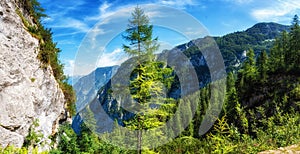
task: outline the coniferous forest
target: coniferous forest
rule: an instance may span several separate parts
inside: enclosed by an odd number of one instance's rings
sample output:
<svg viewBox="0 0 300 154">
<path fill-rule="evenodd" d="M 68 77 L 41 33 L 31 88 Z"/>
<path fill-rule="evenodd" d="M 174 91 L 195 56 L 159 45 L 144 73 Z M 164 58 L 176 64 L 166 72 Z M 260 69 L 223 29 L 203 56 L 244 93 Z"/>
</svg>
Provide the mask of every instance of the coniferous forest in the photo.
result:
<svg viewBox="0 0 300 154">
<path fill-rule="evenodd" d="M 134 100 L 146 109 L 134 115 L 129 120 L 123 121 L 122 126 L 132 130 L 137 130 L 136 138 L 129 142 L 138 150 L 131 150 L 109 143 L 109 135 L 101 138 L 90 128 L 94 127 L 89 125 L 94 122 L 81 123 L 81 132 L 76 134 L 69 123 L 65 123 L 60 126 L 59 131 L 56 135 L 57 140 L 53 139 L 53 149 L 45 153 L 57 154 L 64 153 L 76 154 L 81 153 L 114 153 L 165 153 L 170 154 L 179 153 L 256 153 L 267 150 L 276 149 L 296 144 L 299 145 L 296 150 L 300 151 L 300 48 L 300 30 L 299 19 L 297 15 L 291 18 L 292 23 L 289 30 L 281 32 L 272 43 L 268 43 L 269 49 L 260 46 L 257 54 L 258 47 L 247 46 L 245 59 L 237 69 L 227 69 L 225 98 L 222 109 L 213 126 L 204 135 L 199 135 L 199 128 L 206 112 L 211 106 L 211 97 L 218 99 L 223 95 L 212 91 L 219 81 L 213 81 L 197 91 L 187 96 L 177 99 L 170 97 L 166 98 L 158 97 L 151 99 L 153 95 L 160 96 L 164 89 L 155 81 L 160 81 L 169 91 L 177 81 L 173 69 L 162 62 L 155 61 L 155 52 L 158 47 L 157 38 L 152 35 L 152 26 L 141 8 L 136 7 L 129 22 L 128 29 L 124 38 L 128 43 L 123 45 L 123 49 L 132 59 L 137 58 L 136 66 L 130 77 L 130 85 L 129 90 Z M 28 29 L 43 42 L 39 56 L 42 62 L 51 65 L 57 75 L 55 76 L 59 82 L 66 90 L 65 94 L 73 99 L 73 92 L 63 81 L 67 78 L 61 74 L 62 67 L 57 58 L 58 50 L 52 41 L 50 30 L 43 27 L 40 22 L 42 11 L 41 7 L 33 7 L 39 9 L 35 14 L 38 25 L 38 29 Z M 160 142 L 145 138 L 140 130 L 144 129 L 148 130 L 163 125 L 175 115 L 176 109 L 180 106 L 179 102 L 183 102 L 184 108 L 182 116 L 176 116 L 171 122 L 180 127 L 182 121 L 192 121 L 181 132 L 177 137 L 165 144 L 154 148 L 148 147 L 148 142 Z M 24 148 L 19 149 L 11 147 L 0 149 L 0 153 L 28 153 L 28 148 L 37 153 L 37 147 L 34 143 L 38 140 L 39 136 L 35 134 L 27 138 Z M 123 140 L 127 134 L 116 132 L 118 140 Z M 220 38 L 215 38 L 221 47 L 225 45 Z M 189 100 L 197 102 L 197 107 L 190 105 Z M 162 131 L 158 133 L 162 139 L 165 135 Z M 37 2 L 33 0 L 33 5 L 39 6 Z M 234 42 L 244 41 L 235 38 Z M 193 54 L 186 50 L 185 55 Z M 230 52 L 228 45 L 225 52 Z M 70 110 L 74 110 L 71 104 L 69 106 Z M 154 103 L 161 107 L 153 107 Z M 56 50 L 50 54 L 49 50 Z"/>
<path fill-rule="evenodd" d="M 142 153 L 257 153 L 264 150 L 273 149 L 299 143 L 300 141 L 300 117 L 299 112 L 300 106 L 300 80 L 299 75 L 300 43 L 300 30 L 298 17 L 296 14 L 292 21 L 290 32 L 283 31 L 275 41 L 269 52 L 263 51 L 256 57 L 252 49 L 247 50 L 247 57 L 238 71 L 228 72 L 226 83 L 226 91 L 225 102 L 222 108 L 222 111 L 214 125 L 207 133 L 201 136 L 198 133 L 201 120 L 210 103 L 210 84 L 200 90 L 189 96 L 184 102 L 191 100 L 197 100 L 198 106 L 190 124 L 185 128 L 181 134 L 172 141 L 164 145 L 154 149 L 143 150 Z M 97 153 L 136 153 L 136 151 L 126 150 L 110 144 L 100 139 L 82 124 L 82 134 L 76 135 L 68 125 L 63 126 L 60 133 L 67 132 L 68 136 L 72 136 L 71 142 L 66 138 L 62 138 L 56 152 L 65 152 L 74 153 L 78 152 Z M 173 111 L 172 104 L 176 107 L 176 101 L 169 100 L 169 109 Z M 158 126 L 160 121 L 152 116 L 147 120 L 154 120 Z M 134 124 L 128 123 L 130 127 L 139 127 L 136 120 Z M 189 118 L 191 111 L 184 111 L 186 116 L 185 118 Z M 176 123 L 180 125 L 181 118 Z M 149 65 L 144 63 L 143 68 Z M 194 110 L 191 106 L 186 108 Z M 120 139 L 122 139 L 122 133 L 120 133 Z M 136 92 L 137 97 L 141 94 Z M 154 126 L 148 125 L 149 128 Z"/>
</svg>

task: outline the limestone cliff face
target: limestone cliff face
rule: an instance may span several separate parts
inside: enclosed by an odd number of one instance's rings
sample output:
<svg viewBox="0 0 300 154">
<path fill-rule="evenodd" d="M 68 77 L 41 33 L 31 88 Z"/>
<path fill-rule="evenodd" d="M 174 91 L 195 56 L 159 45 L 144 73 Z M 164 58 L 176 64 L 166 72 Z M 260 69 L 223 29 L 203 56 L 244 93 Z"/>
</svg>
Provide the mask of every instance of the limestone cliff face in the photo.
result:
<svg viewBox="0 0 300 154">
<path fill-rule="evenodd" d="M 65 115 L 64 102 L 64 96 L 60 88 L 53 75 L 50 67 L 46 68 L 40 68 L 41 64 L 37 57 L 39 46 L 39 41 L 33 37 L 26 30 L 22 22 L 21 18 L 17 15 L 16 10 L 18 8 L 23 12 L 24 16 L 28 17 L 20 4 L 13 0 L 1 0 L 0 3 L 0 144 L 3 148 L 8 145 L 14 145 L 18 147 L 22 146 L 25 138 L 28 135 L 30 126 L 33 124 L 33 121 L 38 120 L 39 125 L 35 130 L 44 136 L 43 141 L 50 142 L 48 138 L 51 134 L 55 132 L 58 126 L 58 122 L 63 115 Z"/>
</svg>

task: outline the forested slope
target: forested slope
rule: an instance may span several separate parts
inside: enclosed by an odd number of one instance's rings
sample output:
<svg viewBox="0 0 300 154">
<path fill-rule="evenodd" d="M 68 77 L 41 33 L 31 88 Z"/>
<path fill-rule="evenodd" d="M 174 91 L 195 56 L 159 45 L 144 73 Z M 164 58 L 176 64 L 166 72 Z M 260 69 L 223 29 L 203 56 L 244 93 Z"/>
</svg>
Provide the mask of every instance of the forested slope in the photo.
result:
<svg viewBox="0 0 300 154">
<path fill-rule="evenodd" d="M 299 72 L 300 48 L 300 30 L 298 18 L 299 17 L 295 16 L 291 28 L 289 32 L 284 31 L 276 39 L 269 52 L 263 51 L 256 57 L 253 49 L 249 48 L 245 60 L 237 72 L 229 72 L 227 78 L 227 82 L 225 102 L 221 113 L 213 127 L 205 134 L 200 136 L 198 133 L 199 126 L 205 112 L 210 106 L 211 89 L 214 84 L 209 84 L 197 92 L 181 99 L 185 102 L 192 100 L 196 100 L 199 106 L 195 109 L 191 106 L 186 106 L 186 108 L 185 113 L 196 110 L 196 114 L 192 117 L 192 121 L 182 133 L 172 141 L 159 147 L 153 149 L 143 150 L 144 153 L 243 153 L 256 153 L 270 149 L 276 149 L 280 147 L 299 143 L 300 139 L 300 117 L 299 113 L 300 91 L 300 76 Z M 99 139 L 90 131 L 84 131 L 77 137 L 71 129 L 66 127 L 67 131 L 72 138 L 72 144 L 77 146 L 77 149 L 71 149 L 69 144 L 65 139 L 61 140 L 59 151 L 77 151 L 110 153 L 112 151 L 118 153 L 133 153 L 137 152 L 111 145 L 107 143 L 105 138 Z M 119 132 L 119 140 L 124 139 L 126 135 Z M 179 119 L 176 124 L 179 126 L 184 119 Z M 192 116 L 191 114 L 185 114 L 184 118 L 188 118 Z M 86 125 L 82 124 L 83 130 L 86 130 Z M 93 146 L 88 146 L 83 143 L 88 143 Z M 215 97 L 222 96 L 217 93 Z"/>
</svg>

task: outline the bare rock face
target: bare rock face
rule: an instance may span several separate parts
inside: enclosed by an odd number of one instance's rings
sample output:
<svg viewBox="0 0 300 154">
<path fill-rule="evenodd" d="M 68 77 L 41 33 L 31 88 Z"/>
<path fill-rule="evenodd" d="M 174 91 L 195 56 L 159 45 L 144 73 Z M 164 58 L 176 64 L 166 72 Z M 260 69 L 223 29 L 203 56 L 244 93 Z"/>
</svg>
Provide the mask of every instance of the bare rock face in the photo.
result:
<svg viewBox="0 0 300 154">
<path fill-rule="evenodd" d="M 44 136 L 41 142 L 46 143 L 42 149 L 48 149 L 50 141 L 48 138 L 57 128 L 60 116 L 65 114 L 64 103 L 64 96 L 60 88 L 53 75 L 50 67 L 46 68 L 41 68 L 40 62 L 37 58 L 39 45 L 39 41 L 26 31 L 21 19 L 16 12 L 18 5 L 14 0 L 1 0 L 0 3 L 0 146 L 5 147 L 8 145 L 13 145 L 18 147 L 22 147 L 25 137 L 28 135 L 30 126 L 37 120 L 39 125 L 35 130 Z"/>
</svg>

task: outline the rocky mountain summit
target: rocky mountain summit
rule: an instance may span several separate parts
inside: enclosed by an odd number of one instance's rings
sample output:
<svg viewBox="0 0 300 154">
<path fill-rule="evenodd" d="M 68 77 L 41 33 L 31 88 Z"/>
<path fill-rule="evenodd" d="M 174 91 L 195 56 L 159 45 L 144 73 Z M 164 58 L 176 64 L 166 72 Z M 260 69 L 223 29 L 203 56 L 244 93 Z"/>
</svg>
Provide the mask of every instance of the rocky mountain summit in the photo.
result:
<svg viewBox="0 0 300 154">
<path fill-rule="evenodd" d="M 1 0 L 0 3 L 0 107 L 0 146 L 5 147 L 9 145 L 13 145 L 20 148 L 23 144 L 25 139 L 29 134 L 31 129 L 43 136 L 40 142 L 41 145 L 46 145 L 41 149 L 49 149 L 49 145 L 51 141 L 48 137 L 56 133 L 58 127 L 59 121 L 66 117 L 66 111 L 64 106 L 65 102 L 64 95 L 53 75 L 52 67 L 41 67 L 41 63 L 37 58 L 39 50 L 39 40 L 32 36 L 27 30 L 17 12 L 18 9 L 28 21 L 33 22 L 23 6 L 23 1 L 15 0 Z M 33 126 L 34 122 L 38 123 L 38 126 Z"/>
</svg>

